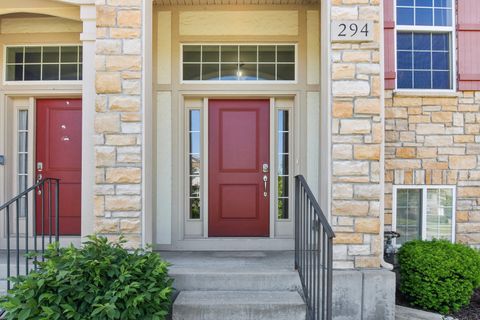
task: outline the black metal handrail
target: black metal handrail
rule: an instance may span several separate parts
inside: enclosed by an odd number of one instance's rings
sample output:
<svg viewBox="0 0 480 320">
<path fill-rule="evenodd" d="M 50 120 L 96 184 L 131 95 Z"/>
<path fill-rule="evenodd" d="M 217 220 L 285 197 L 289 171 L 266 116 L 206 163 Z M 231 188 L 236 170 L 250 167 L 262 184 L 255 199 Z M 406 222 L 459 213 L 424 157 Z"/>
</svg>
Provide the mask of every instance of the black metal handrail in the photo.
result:
<svg viewBox="0 0 480 320">
<path fill-rule="evenodd" d="M 30 270 L 29 261 L 33 259 L 37 263 L 39 255 L 43 261 L 43 254 L 47 245 L 53 242 L 53 237 L 58 243 L 60 224 L 59 219 L 60 209 L 59 205 L 60 185 L 60 180 L 55 178 L 46 178 L 39 181 L 4 204 L 0 206 L 0 213 L 5 212 L 4 222 L 5 221 L 6 252 L 7 278 L 2 280 L 7 281 L 7 290 L 10 290 L 10 282 L 8 279 L 12 274 L 11 270 L 12 260 L 12 252 L 14 250 L 15 260 L 16 277 L 21 274 L 20 261 L 20 256 L 24 254 L 25 262 L 25 272 L 22 274 L 28 274 Z M 30 215 L 29 211 L 30 205 L 30 200 L 32 200 L 31 204 L 32 210 L 32 236 L 30 237 L 29 233 L 30 223 L 29 225 Z M 11 237 L 14 237 L 14 243 L 15 247 L 12 251 L 12 245 Z M 28 254 L 37 253 L 32 257 Z M 10 232 L 13 227 L 15 232 Z M 29 244 L 31 241 L 33 250 Z M 36 220 L 39 215 L 40 221 Z M 33 268 L 37 267 L 35 262 Z M 48 236 L 48 240 L 44 239 Z M 37 238 L 41 236 L 40 240 Z"/>
<path fill-rule="evenodd" d="M 335 235 L 327 219 L 324 215 L 315 197 L 309 187 L 305 179 L 302 175 L 297 175 L 295 181 L 295 267 L 299 273 L 303 289 L 304 296 L 307 306 L 307 320 L 332 320 L 332 294 L 333 272 L 333 239 Z"/>
</svg>

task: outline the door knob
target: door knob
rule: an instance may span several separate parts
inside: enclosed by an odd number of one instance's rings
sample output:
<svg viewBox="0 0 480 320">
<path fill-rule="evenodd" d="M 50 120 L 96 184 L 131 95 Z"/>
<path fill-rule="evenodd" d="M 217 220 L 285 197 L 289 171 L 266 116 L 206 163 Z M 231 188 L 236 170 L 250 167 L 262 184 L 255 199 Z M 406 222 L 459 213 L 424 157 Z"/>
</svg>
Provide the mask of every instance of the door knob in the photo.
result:
<svg viewBox="0 0 480 320">
<path fill-rule="evenodd" d="M 262 168 L 263 172 L 266 173 L 269 171 L 269 167 L 268 163 L 263 163 Z"/>
</svg>

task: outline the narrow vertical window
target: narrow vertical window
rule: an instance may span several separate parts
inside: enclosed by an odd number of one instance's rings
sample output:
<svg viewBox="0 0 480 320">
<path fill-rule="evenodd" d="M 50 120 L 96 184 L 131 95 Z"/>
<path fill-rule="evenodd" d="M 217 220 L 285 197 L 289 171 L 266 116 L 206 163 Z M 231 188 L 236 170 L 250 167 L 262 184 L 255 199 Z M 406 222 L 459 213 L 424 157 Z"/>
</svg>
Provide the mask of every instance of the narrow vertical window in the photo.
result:
<svg viewBox="0 0 480 320">
<path fill-rule="evenodd" d="M 399 189 L 397 192 L 397 231 L 402 235 L 397 240 L 397 244 L 401 245 L 406 242 L 412 240 L 420 239 L 421 229 L 422 207 L 422 189 Z"/>
<path fill-rule="evenodd" d="M 277 173 L 277 188 L 278 192 L 277 201 L 277 215 L 278 219 L 289 219 L 289 114 L 288 110 L 279 110 L 277 114 L 278 123 L 277 124 L 277 166 L 278 166 Z"/>
<path fill-rule="evenodd" d="M 27 189 L 28 177 L 28 110 L 18 110 L 18 120 L 17 127 L 18 125 L 17 139 L 18 161 L 17 175 L 18 191 L 20 193 Z M 19 205 L 20 216 L 25 216 L 27 208 L 27 198 L 25 197 L 20 200 Z"/>
<path fill-rule="evenodd" d="M 201 114 L 200 110 L 189 110 L 189 160 L 189 219 L 200 219 L 201 214 L 200 205 L 201 168 L 201 156 L 200 152 L 201 146 Z"/>
<path fill-rule="evenodd" d="M 433 239 L 443 239 L 452 240 L 452 230 L 453 208 L 453 189 L 428 189 L 427 196 L 426 239 L 430 240 Z"/>
</svg>

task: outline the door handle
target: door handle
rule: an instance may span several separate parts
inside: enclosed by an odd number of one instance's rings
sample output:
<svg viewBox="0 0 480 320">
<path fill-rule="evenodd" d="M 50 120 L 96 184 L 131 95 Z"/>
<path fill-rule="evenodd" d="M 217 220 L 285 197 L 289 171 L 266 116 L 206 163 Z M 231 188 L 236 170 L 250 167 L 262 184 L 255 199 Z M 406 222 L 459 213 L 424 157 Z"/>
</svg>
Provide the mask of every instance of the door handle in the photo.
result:
<svg viewBox="0 0 480 320">
<path fill-rule="evenodd" d="M 40 173 L 38 173 L 37 176 L 37 181 L 36 181 L 37 183 L 41 181 L 43 179 L 43 175 Z M 38 189 L 37 194 L 40 195 L 42 194 L 42 192 L 39 186 Z"/>
<path fill-rule="evenodd" d="M 264 197 L 267 197 L 268 196 L 267 189 L 268 176 L 266 175 L 263 176 L 264 188 Z"/>
</svg>

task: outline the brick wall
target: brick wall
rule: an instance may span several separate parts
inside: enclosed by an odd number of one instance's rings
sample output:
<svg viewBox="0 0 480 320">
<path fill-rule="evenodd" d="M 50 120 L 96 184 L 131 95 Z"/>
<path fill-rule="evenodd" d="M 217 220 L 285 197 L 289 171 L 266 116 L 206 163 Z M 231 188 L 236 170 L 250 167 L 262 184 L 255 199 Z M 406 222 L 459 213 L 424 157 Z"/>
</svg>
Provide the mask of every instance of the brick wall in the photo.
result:
<svg viewBox="0 0 480 320">
<path fill-rule="evenodd" d="M 141 8 L 142 0 L 97 0 L 96 83 L 96 90 L 95 145 L 95 232 L 116 239 L 120 233 L 125 235 L 131 247 L 137 247 L 141 245 L 142 173 L 142 159 L 141 87 L 142 57 L 141 53 L 142 15 Z"/>
<path fill-rule="evenodd" d="M 392 184 L 445 185 L 457 185 L 456 217 L 457 227 L 457 242 L 480 246 L 480 92 L 459 92 L 457 97 L 444 97 L 394 96 L 391 91 L 387 91 L 385 102 L 385 208 L 385 224 L 390 227 L 392 219 Z"/>
<path fill-rule="evenodd" d="M 374 41 L 361 43 L 332 43 L 331 61 L 332 69 L 332 173 L 332 224 L 336 234 L 334 250 L 334 268 L 367 268 L 380 266 L 381 245 L 380 230 L 381 198 L 382 196 L 380 162 L 383 134 L 381 109 L 382 105 L 380 90 L 380 37 L 381 33 L 379 21 L 381 8 L 379 0 L 332 0 L 331 16 L 332 20 L 374 20 Z"/>
</svg>

